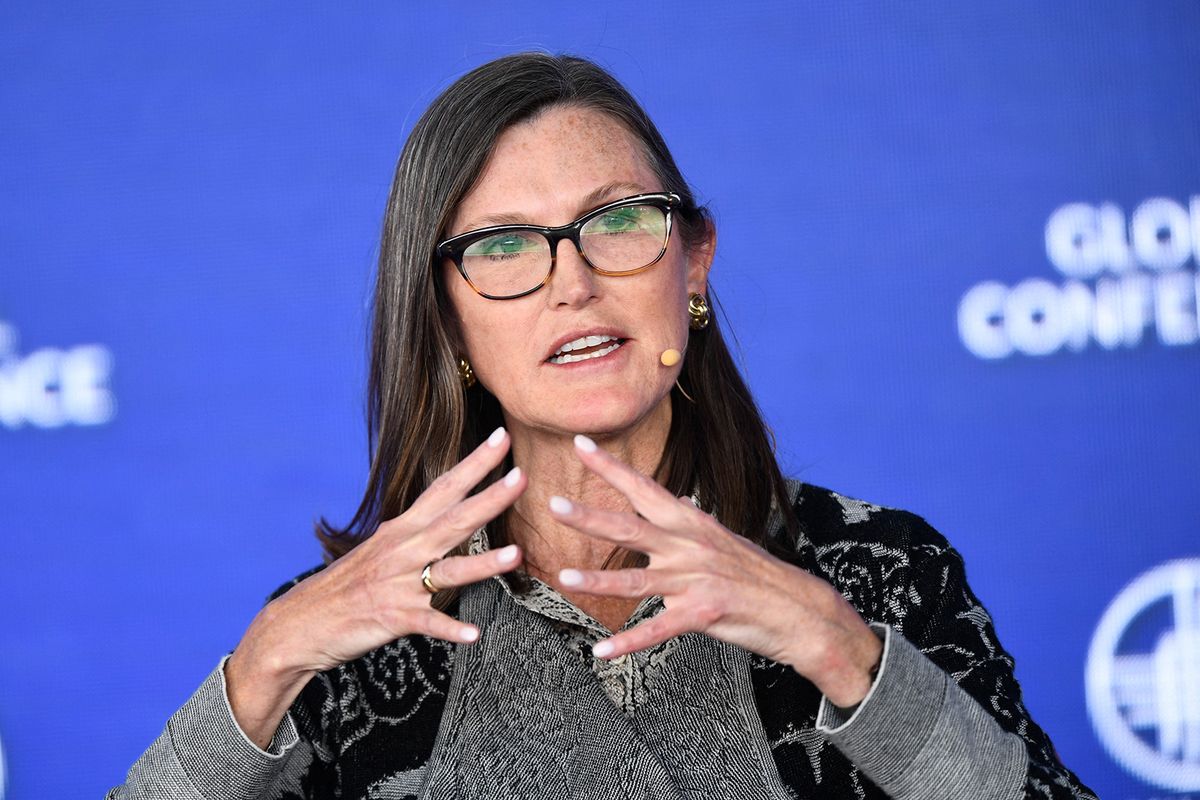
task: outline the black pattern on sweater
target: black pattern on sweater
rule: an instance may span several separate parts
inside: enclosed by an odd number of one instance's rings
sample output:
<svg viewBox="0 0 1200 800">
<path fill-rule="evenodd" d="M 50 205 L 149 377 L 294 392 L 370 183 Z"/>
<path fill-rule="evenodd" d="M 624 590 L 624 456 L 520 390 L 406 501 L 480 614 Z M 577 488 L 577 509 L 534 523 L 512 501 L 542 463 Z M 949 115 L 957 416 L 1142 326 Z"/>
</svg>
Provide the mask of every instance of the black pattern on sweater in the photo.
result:
<svg viewBox="0 0 1200 800">
<path fill-rule="evenodd" d="M 810 484 L 802 484 L 794 507 L 803 531 L 799 541 L 787 543 L 795 564 L 833 584 L 867 620 L 889 624 L 945 671 L 1009 732 L 1024 740 L 1030 758 L 1024 798 L 1095 798 L 1058 759 L 1047 735 L 1030 717 L 1021 700 L 1012 657 L 999 645 L 990 616 L 969 588 L 962 559 L 941 534 L 916 514 L 865 503 Z M 311 749 L 311 758 L 295 753 L 287 771 L 297 762 L 307 764 L 299 778 L 302 794 L 288 789 L 271 797 L 280 800 L 326 797 L 371 798 L 385 782 L 404 772 L 419 777 L 431 754 L 453 668 L 453 645 L 421 636 L 410 636 L 375 650 L 358 659 L 317 676 L 306 687 L 291 709 L 301 740 L 297 747 Z M 815 728 L 820 692 L 790 667 L 754 655 L 751 671 L 756 702 L 781 778 L 798 798 L 882 798 L 887 797 Z M 274 599 L 321 567 L 295 578 L 273 594 Z"/>
</svg>

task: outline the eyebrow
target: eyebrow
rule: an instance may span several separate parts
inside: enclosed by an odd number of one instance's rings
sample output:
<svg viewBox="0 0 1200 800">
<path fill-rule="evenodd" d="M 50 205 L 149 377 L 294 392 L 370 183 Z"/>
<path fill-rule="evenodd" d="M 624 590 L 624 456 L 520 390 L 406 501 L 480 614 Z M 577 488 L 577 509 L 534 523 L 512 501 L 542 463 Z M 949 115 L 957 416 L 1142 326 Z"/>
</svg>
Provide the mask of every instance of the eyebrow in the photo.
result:
<svg viewBox="0 0 1200 800">
<path fill-rule="evenodd" d="M 635 194 L 646 193 L 648 190 L 638 184 L 624 181 L 613 181 L 596 188 L 582 198 L 577 209 L 579 216 L 612 200 L 621 199 L 611 196 L 619 190 L 623 192 L 631 191 Z M 523 214 L 516 212 L 506 212 L 485 216 L 473 221 L 471 225 L 464 227 L 463 233 L 494 225 L 517 224 L 534 224 Z"/>
</svg>

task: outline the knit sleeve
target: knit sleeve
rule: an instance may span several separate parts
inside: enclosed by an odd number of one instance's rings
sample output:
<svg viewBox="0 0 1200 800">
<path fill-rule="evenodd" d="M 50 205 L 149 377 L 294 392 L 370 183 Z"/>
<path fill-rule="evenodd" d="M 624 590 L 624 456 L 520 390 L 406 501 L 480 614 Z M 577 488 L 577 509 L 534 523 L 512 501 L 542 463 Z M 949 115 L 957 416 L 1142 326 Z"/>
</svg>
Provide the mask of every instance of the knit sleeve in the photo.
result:
<svg viewBox="0 0 1200 800">
<path fill-rule="evenodd" d="M 108 791 L 107 800 L 147 800 L 166 797 L 188 800 L 294 800 L 330 796 L 328 789 L 332 774 L 322 737 L 312 729 L 312 708 L 324 706 L 325 683 L 322 675 L 310 682 L 285 716 L 266 749 L 258 748 L 236 724 L 228 698 L 224 673 L 227 655 L 181 708 L 171 716 L 161 734 L 132 766 L 123 784 Z"/>
<path fill-rule="evenodd" d="M 894 800 L 941 800 L 945 798 L 970 798 L 974 800 L 1015 800 L 1027 769 L 1027 757 L 1022 739 L 1003 730 L 991 716 L 943 671 L 889 626 L 873 623 L 872 627 L 884 643 L 879 671 L 865 699 L 854 708 L 838 708 L 822 696 L 816 727 Z"/>
<path fill-rule="evenodd" d="M 968 585 L 963 560 L 941 535 L 918 516 L 905 514 L 912 543 L 906 609 L 899 623 L 904 639 L 951 679 L 977 706 L 959 712 L 967 715 L 981 708 L 1005 731 L 1020 739 L 1025 749 L 1025 775 L 1016 797 L 1064 800 L 1077 797 L 1095 800 L 1095 796 L 1059 759 L 1046 733 L 1033 721 L 1023 703 L 1021 689 L 1014 675 L 1015 661 L 999 642 L 990 616 Z"/>
</svg>

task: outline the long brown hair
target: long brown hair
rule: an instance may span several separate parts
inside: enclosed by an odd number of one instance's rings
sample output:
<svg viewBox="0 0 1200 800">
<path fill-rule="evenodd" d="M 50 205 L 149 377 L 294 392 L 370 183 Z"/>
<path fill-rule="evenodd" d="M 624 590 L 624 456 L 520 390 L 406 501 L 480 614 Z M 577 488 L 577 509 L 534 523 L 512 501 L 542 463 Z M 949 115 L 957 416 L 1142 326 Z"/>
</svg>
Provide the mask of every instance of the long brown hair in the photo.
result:
<svg viewBox="0 0 1200 800">
<path fill-rule="evenodd" d="M 316 527 L 328 561 L 341 557 L 372 534 L 381 522 L 401 514 L 439 476 L 454 466 L 504 420 L 497 399 L 478 383 L 465 391 L 457 370 L 459 336 L 434 251 L 457 205 L 475 182 L 498 136 L 509 127 L 552 106 L 575 105 L 608 113 L 631 129 L 663 187 L 683 198 L 676 222 L 687 247 L 703 242 L 712 223 L 708 210 L 698 205 L 656 127 L 630 93 L 611 74 L 585 58 L 531 52 L 510 55 L 482 65 L 457 80 L 430 105 L 410 134 L 398 163 L 386 209 L 374 296 L 367 409 L 370 470 L 364 497 L 349 524 L 339 529 L 322 517 Z M 774 452 L 772 438 L 722 336 L 717 313 L 706 329 L 691 332 L 679 383 L 694 402 L 672 390 L 672 422 L 655 477 L 677 496 L 697 490 L 701 505 L 729 529 L 766 546 L 769 508 L 778 507 L 791 540 L 799 529 Z M 493 548 L 508 543 L 503 516 L 487 526 Z M 495 480 L 511 467 L 511 454 L 490 478 Z M 715 313 L 720 308 L 710 286 L 708 296 Z M 453 598 L 449 594 L 435 600 L 442 607 Z"/>
</svg>

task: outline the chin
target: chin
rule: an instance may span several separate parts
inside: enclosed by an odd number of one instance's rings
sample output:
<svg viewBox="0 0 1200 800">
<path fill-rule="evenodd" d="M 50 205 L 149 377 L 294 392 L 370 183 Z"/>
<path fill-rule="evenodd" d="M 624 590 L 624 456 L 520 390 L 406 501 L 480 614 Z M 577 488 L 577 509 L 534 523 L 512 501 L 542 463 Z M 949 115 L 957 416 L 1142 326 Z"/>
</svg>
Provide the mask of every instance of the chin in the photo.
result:
<svg viewBox="0 0 1200 800">
<path fill-rule="evenodd" d="M 554 410 L 558 412 L 550 426 L 568 433 L 582 433 L 594 438 L 629 429 L 654 412 L 665 398 L 635 397 L 624 391 L 597 391 L 564 399 Z"/>
</svg>

